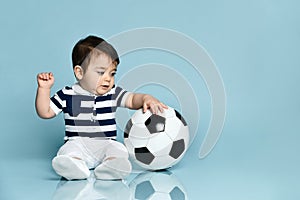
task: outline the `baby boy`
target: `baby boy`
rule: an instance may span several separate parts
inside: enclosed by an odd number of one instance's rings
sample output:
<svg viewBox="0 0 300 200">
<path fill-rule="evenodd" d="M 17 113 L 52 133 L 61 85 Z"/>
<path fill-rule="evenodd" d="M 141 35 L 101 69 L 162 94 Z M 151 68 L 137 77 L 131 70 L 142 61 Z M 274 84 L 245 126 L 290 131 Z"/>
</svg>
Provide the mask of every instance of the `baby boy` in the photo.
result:
<svg viewBox="0 0 300 200">
<path fill-rule="evenodd" d="M 117 67 L 120 61 L 117 53 L 113 46 L 101 38 L 94 36 L 90 36 L 80 40 L 74 47 L 72 53 L 73 71 L 77 81 L 72 87 L 67 86 L 55 93 L 54 96 L 50 97 L 50 90 L 54 83 L 54 77 L 51 72 L 39 73 L 37 77 L 38 86 L 36 98 L 36 111 L 39 116 L 46 119 L 53 118 L 63 111 L 65 123 L 65 143 L 59 150 L 56 157 L 52 160 L 52 165 L 57 174 L 69 180 L 78 179 L 85 179 L 89 177 L 90 173 L 90 169 L 94 169 L 96 179 L 109 180 L 123 179 L 130 174 L 132 168 L 128 158 L 128 152 L 124 145 L 116 140 L 117 133 L 115 117 L 115 112 L 118 107 L 125 107 L 131 109 L 138 109 L 142 108 L 144 112 L 148 109 L 153 113 L 161 112 L 168 107 L 152 96 L 147 94 L 142 94 L 129 92 L 115 85 L 115 75 L 117 71 Z"/>
</svg>

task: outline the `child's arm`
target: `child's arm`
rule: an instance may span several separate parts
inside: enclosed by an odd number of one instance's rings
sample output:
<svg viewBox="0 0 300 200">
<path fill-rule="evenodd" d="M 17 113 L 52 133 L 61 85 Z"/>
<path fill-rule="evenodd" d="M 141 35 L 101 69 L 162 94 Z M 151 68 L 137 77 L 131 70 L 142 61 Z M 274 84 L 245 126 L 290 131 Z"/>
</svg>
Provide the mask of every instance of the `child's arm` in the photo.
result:
<svg viewBox="0 0 300 200">
<path fill-rule="evenodd" d="M 126 101 L 126 107 L 132 109 L 138 109 L 143 108 L 143 112 L 146 112 L 148 108 L 150 109 L 153 114 L 157 114 L 159 112 L 157 111 L 163 112 L 163 108 L 167 109 L 168 107 L 157 99 L 152 96 L 147 94 L 131 93 L 128 97 Z"/>
<path fill-rule="evenodd" d="M 48 119 L 54 117 L 55 115 L 54 111 L 50 108 L 50 90 L 54 83 L 54 77 L 52 73 L 41 73 L 37 75 L 38 88 L 37 90 L 35 106 L 36 106 L 36 111 L 40 118 Z"/>
</svg>

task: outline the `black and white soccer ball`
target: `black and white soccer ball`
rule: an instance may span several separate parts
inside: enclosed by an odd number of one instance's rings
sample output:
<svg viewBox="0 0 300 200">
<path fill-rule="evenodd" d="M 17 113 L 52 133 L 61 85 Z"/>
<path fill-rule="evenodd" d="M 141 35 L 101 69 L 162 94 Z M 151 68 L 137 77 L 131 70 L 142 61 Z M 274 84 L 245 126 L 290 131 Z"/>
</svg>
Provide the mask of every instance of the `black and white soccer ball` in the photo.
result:
<svg viewBox="0 0 300 200">
<path fill-rule="evenodd" d="M 175 175 L 168 170 L 160 172 L 145 172 L 140 174 L 134 179 L 130 182 L 129 186 L 131 193 L 132 198 L 135 200 L 175 200 L 173 199 L 180 200 L 187 200 L 187 194 L 183 186 Z"/>
<path fill-rule="evenodd" d="M 142 109 L 137 110 L 128 122 L 124 132 L 124 143 L 128 150 L 131 160 L 139 166 L 148 170 L 157 170 L 169 168 L 179 162 L 183 157 L 188 147 L 189 141 L 189 130 L 186 122 L 179 112 L 170 107 L 168 109 L 164 109 L 164 113 L 153 114 L 148 110 L 147 112 L 143 113 Z"/>
</svg>

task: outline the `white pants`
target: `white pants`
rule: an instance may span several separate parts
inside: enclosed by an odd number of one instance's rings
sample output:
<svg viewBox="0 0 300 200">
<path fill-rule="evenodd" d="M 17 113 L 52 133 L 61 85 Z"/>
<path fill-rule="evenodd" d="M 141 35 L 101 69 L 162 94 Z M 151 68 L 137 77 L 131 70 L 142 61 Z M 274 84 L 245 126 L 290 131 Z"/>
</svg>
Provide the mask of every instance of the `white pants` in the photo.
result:
<svg viewBox="0 0 300 200">
<path fill-rule="evenodd" d="M 92 169 L 99 165 L 104 159 L 111 157 L 120 158 L 124 158 L 128 159 L 128 152 L 126 148 L 122 143 L 112 140 L 101 138 L 78 137 L 71 137 L 58 151 L 57 155 L 66 155 L 79 158 L 86 162 L 87 166 Z"/>
</svg>

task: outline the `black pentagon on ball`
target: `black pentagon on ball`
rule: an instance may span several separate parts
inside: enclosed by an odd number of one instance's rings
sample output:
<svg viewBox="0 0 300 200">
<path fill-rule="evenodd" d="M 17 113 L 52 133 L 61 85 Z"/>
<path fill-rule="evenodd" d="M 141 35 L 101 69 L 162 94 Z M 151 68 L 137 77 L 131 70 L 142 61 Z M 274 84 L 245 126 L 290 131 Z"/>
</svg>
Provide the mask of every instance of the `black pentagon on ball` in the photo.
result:
<svg viewBox="0 0 300 200">
<path fill-rule="evenodd" d="M 187 126 L 187 124 L 185 120 L 179 112 L 175 110 L 176 117 L 179 119 L 180 119 L 184 126 Z"/>
<path fill-rule="evenodd" d="M 145 181 L 141 183 L 140 183 L 136 186 L 135 195 L 134 193 L 135 199 L 142 200 L 148 199 L 154 192 L 155 194 L 155 191 L 150 181 Z"/>
<path fill-rule="evenodd" d="M 151 134 L 155 133 L 162 132 L 165 130 L 165 123 L 166 119 L 163 117 L 159 115 L 153 114 L 145 121 L 145 126 L 146 126 L 150 133 Z"/>
<path fill-rule="evenodd" d="M 182 190 L 178 187 L 176 186 L 177 187 L 173 188 L 169 195 L 170 195 L 171 199 L 181 200 L 185 200 L 185 195 Z"/>
<path fill-rule="evenodd" d="M 145 147 L 140 147 L 142 148 L 135 148 L 134 150 L 135 154 L 135 158 L 139 161 L 147 165 L 149 165 L 154 159 L 155 158 L 153 154 Z"/>
<path fill-rule="evenodd" d="M 127 123 L 124 131 L 124 138 L 128 138 L 129 137 L 129 133 L 131 129 L 131 128 L 133 125 L 131 118 Z"/>
<path fill-rule="evenodd" d="M 184 139 L 179 139 L 181 140 L 174 141 L 172 145 L 172 147 L 170 151 L 169 155 L 175 159 L 176 159 L 184 152 L 185 148 L 185 146 Z"/>
</svg>

